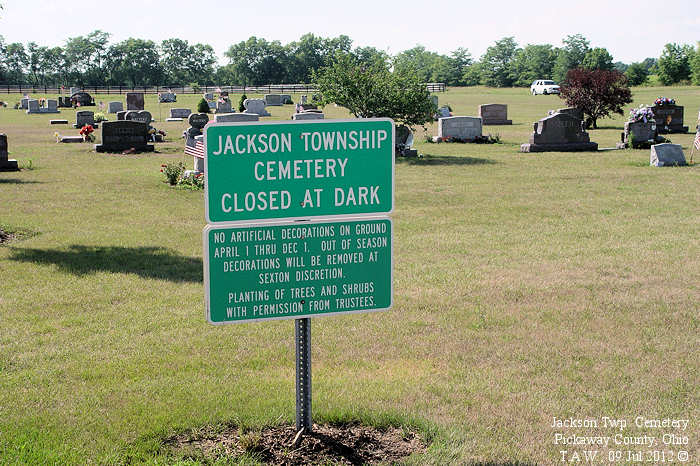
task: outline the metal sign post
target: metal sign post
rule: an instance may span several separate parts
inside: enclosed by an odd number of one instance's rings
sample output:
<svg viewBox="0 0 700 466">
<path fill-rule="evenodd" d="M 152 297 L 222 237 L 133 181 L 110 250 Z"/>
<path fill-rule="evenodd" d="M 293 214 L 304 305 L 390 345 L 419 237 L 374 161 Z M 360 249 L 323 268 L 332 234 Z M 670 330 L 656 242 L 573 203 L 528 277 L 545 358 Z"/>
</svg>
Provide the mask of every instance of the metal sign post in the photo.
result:
<svg viewBox="0 0 700 466">
<path fill-rule="evenodd" d="M 295 319 L 296 365 L 296 427 L 297 431 L 303 430 L 307 433 L 312 432 L 312 422 L 311 405 L 312 401 L 311 392 L 311 318 Z"/>
</svg>

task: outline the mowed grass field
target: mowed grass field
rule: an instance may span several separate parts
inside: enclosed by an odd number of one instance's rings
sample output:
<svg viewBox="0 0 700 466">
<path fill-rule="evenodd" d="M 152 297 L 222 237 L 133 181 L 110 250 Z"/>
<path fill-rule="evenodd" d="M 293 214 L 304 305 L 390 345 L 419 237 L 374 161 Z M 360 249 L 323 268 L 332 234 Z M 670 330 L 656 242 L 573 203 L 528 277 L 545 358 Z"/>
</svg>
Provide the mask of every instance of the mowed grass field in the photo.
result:
<svg viewBox="0 0 700 466">
<path fill-rule="evenodd" d="M 661 434 L 634 427 L 634 417 L 688 419 L 690 465 L 700 463 L 699 434 L 700 172 L 697 167 L 649 168 L 649 150 L 521 154 L 518 145 L 527 141 L 534 122 L 565 103 L 555 96 L 531 96 L 526 89 L 455 88 L 439 94 L 440 104 L 450 103 L 455 115 L 476 115 L 479 103 L 506 103 L 513 126 L 485 126 L 484 133 L 499 134 L 503 144 L 429 144 L 418 130 L 415 144 L 425 158 L 397 161 L 394 224 L 394 308 L 387 312 L 312 319 L 313 413 L 315 422 L 360 421 L 374 426 L 403 425 L 416 429 L 431 442 L 426 453 L 408 458 L 412 464 L 505 463 L 557 464 L 562 449 L 576 449 L 554 444 L 553 418 L 627 418 L 626 435 Z M 10 157 L 32 162 L 34 169 L 0 174 L 0 229 L 36 232 L 0 247 L 0 464 L 105 464 L 134 462 L 173 463 L 180 458 L 161 443 L 172 434 L 212 424 L 232 423 L 254 429 L 294 420 L 294 326 L 291 320 L 214 327 L 205 322 L 201 231 L 205 225 L 203 192 L 173 189 L 162 182 L 161 163 L 182 160 L 191 168 L 191 157 L 182 155 L 184 123 L 163 123 L 169 107 L 195 108 L 199 96 L 178 96 L 178 103 L 161 105 L 149 94 L 145 105 L 168 135 L 155 154 L 123 155 L 97 154 L 89 144 L 55 144 L 54 132 L 77 135 L 77 129 L 48 125 L 53 117 L 75 121 L 75 110 L 62 109 L 60 115 L 28 115 L 11 107 L 0 109 L 0 131 L 8 134 Z M 634 107 L 665 94 L 685 106 L 685 124 L 693 128 L 700 105 L 699 87 L 633 88 Z M 601 147 L 614 147 L 627 115 L 598 121 L 601 129 L 589 131 Z M 689 156 L 693 138 L 692 134 L 668 136 Z M 293 107 L 269 107 L 273 119 L 289 119 Z M 570 434 L 614 435 L 615 430 L 562 429 Z M 344 109 L 328 106 L 327 118 L 348 117 Z M 124 96 L 95 95 L 96 101 L 124 100 Z M 2 96 L 0 100 L 18 102 L 20 95 Z M 433 124 L 426 133 L 438 134 Z"/>
</svg>

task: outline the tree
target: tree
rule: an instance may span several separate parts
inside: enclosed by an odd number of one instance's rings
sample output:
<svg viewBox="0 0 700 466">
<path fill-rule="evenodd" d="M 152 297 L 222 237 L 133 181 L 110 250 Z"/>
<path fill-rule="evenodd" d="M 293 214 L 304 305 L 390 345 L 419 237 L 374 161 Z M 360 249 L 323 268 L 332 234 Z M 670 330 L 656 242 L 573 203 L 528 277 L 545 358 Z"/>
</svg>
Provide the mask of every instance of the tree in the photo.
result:
<svg viewBox="0 0 700 466">
<path fill-rule="evenodd" d="M 631 94 L 626 76 L 618 71 L 614 70 L 589 70 L 578 68 L 568 72 L 565 81 L 561 83 L 561 92 L 560 97 L 565 100 L 568 106 L 581 109 L 587 122 L 597 129 L 597 119 L 607 116 L 612 113 L 624 114 L 623 106 L 632 102 Z"/>
<path fill-rule="evenodd" d="M 513 62 L 517 49 L 517 45 L 513 37 L 506 37 L 497 41 L 494 46 L 489 47 L 481 59 L 482 80 L 487 86 L 496 87 L 511 87 L 515 81 Z"/>
<path fill-rule="evenodd" d="M 288 52 L 279 41 L 270 42 L 253 36 L 246 40 L 233 45 L 224 54 L 230 60 L 227 67 L 230 77 L 229 82 L 235 82 L 244 86 L 269 84 L 285 82 L 288 75 L 288 65 L 289 61 Z"/>
<path fill-rule="evenodd" d="M 5 48 L 5 52 L 4 63 L 7 69 L 8 83 L 20 84 L 24 82 L 25 71 L 28 67 L 29 58 L 22 43 L 10 43 Z"/>
<path fill-rule="evenodd" d="M 700 41 L 697 42 L 697 47 L 695 51 L 690 64 L 691 68 L 691 75 L 692 83 L 696 85 L 700 85 Z"/>
<path fill-rule="evenodd" d="M 631 86 L 638 86 L 643 84 L 648 79 L 649 71 L 643 63 L 632 63 L 627 69 L 625 73 Z"/>
<path fill-rule="evenodd" d="M 592 70 L 594 69 L 611 70 L 614 68 L 613 63 L 613 58 L 609 52 L 604 48 L 597 47 L 588 51 L 585 55 L 581 63 L 581 66 L 586 69 Z"/>
<path fill-rule="evenodd" d="M 392 118 L 395 122 L 409 126 L 425 124 L 432 119 L 432 106 L 426 86 L 414 72 L 392 72 L 379 63 L 367 64 L 360 63 L 350 54 L 339 54 L 331 64 L 313 72 L 312 78 L 323 98 L 323 103 L 335 103 L 346 108 L 355 116 L 359 118 L 385 117 Z"/>
<path fill-rule="evenodd" d="M 659 78 L 664 85 L 671 85 L 690 78 L 690 66 L 689 59 L 693 52 L 693 48 L 688 45 L 680 45 L 673 43 L 665 44 L 664 50 L 656 65 Z"/>
<path fill-rule="evenodd" d="M 514 84 L 517 86 L 529 86 L 534 81 L 538 79 L 551 79 L 553 69 L 557 54 L 551 44 L 537 45 L 528 44 L 523 48 L 518 50 L 515 55 L 513 62 L 513 68 L 516 79 Z"/>
<path fill-rule="evenodd" d="M 199 44 L 191 45 L 185 40 L 173 38 L 165 40 L 160 44 L 161 58 L 161 65 L 165 78 L 169 84 L 184 84 L 192 82 L 199 82 L 207 84 L 212 83 L 216 58 L 212 47 L 204 44 Z"/>
<path fill-rule="evenodd" d="M 124 84 L 134 86 L 141 86 L 162 84 L 163 72 L 159 59 L 159 52 L 155 42 L 148 40 L 129 38 L 110 47 L 108 56 L 106 60 L 111 76 L 112 84 Z"/>
<path fill-rule="evenodd" d="M 109 52 L 107 45 L 110 34 L 97 30 L 84 37 L 80 36 L 68 39 L 64 48 L 67 67 L 71 79 L 82 85 L 88 84 L 95 85 L 104 84 L 105 78 L 105 72 L 104 67 L 107 56 Z"/>
<path fill-rule="evenodd" d="M 553 71 L 553 77 L 556 81 L 560 82 L 564 80 L 568 71 L 581 65 L 586 54 L 590 49 L 588 40 L 580 34 L 568 35 L 562 42 L 565 46 L 559 50 Z"/>
</svg>

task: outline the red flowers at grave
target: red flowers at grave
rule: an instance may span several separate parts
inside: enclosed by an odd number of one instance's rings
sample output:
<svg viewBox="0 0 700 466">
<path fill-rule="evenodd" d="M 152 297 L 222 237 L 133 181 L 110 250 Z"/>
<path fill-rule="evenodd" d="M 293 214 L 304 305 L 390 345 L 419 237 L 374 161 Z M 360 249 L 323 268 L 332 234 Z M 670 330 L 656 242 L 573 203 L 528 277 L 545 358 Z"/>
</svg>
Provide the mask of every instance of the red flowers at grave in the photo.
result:
<svg viewBox="0 0 700 466">
<path fill-rule="evenodd" d="M 81 129 L 79 133 L 83 137 L 84 141 L 89 142 L 95 141 L 94 140 L 94 135 L 91 134 L 95 131 L 92 125 L 84 125 Z"/>
</svg>

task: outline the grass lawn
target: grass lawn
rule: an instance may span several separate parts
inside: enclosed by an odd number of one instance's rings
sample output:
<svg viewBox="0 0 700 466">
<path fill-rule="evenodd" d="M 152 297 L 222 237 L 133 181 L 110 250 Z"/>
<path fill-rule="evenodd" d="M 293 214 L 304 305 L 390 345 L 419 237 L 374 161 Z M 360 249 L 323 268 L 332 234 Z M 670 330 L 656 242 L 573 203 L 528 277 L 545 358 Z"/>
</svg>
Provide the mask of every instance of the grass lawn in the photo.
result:
<svg viewBox="0 0 700 466">
<path fill-rule="evenodd" d="M 440 104 L 449 103 L 455 115 L 476 115 L 479 103 L 506 103 L 513 126 L 484 126 L 484 133 L 499 134 L 503 144 L 429 144 L 418 130 L 415 144 L 425 158 L 397 161 L 394 223 L 395 305 L 389 312 L 312 319 L 314 421 L 361 421 L 372 425 L 411 425 L 432 441 L 426 453 L 408 458 L 413 463 L 523 462 L 549 464 L 561 461 L 560 450 L 592 449 L 554 444 L 554 433 L 611 436 L 621 431 L 602 426 L 603 416 L 628 420 L 624 436 L 674 433 L 688 437 L 690 444 L 652 448 L 690 452 L 690 464 L 700 464 L 699 392 L 700 174 L 697 167 L 649 168 L 649 150 L 524 154 L 517 151 L 547 110 L 566 106 L 557 96 L 531 96 L 527 90 L 478 88 L 455 88 L 439 94 Z M 208 424 L 233 423 L 253 429 L 294 420 L 294 322 L 277 321 L 215 327 L 205 323 L 201 231 L 205 224 L 203 192 L 173 189 L 162 182 L 161 163 L 192 160 L 182 154 L 184 122 L 164 122 L 170 107 L 195 108 L 199 96 L 178 96 L 178 103 L 158 105 L 156 96 L 146 96 L 146 107 L 168 135 L 155 154 L 124 155 L 96 154 L 88 144 L 55 144 L 54 132 L 77 135 L 78 130 L 48 125 L 51 118 L 75 119 L 74 110 L 62 109 L 60 115 L 29 115 L 11 108 L 20 95 L 0 96 L 12 105 L 0 110 L 0 131 L 8 134 L 10 155 L 35 169 L 0 174 L 0 229 L 25 232 L 23 239 L 0 246 L 0 464 L 174 462 L 178 455 L 161 447 L 164 437 Z M 685 106 L 685 124 L 693 128 L 700 105 L 700 87 L 634 88 L 635 106 L 665 94 Z M 615 147 L 626 116 L 599 120 L 600 129 L 589 132 L 600 147 Z M 687 430 L 637 428 L 634 418 L 691 420 Z M 554 417 L 598 419 L 599 428 L 550 428 Z M 667 136 L 689 156 L 693 134 Z M 290 106 L 268 108 L 274 119 L 288 119 L 294 109 Z M 347 117 L 345 110 L 330 106 L 326 117 Z M 607 464 L 608 449 L 630 449 L 613 445 L 597 448 Z M 96 101 L 124 100 L 123 96 L 95 95 Z"/>
</svg>

